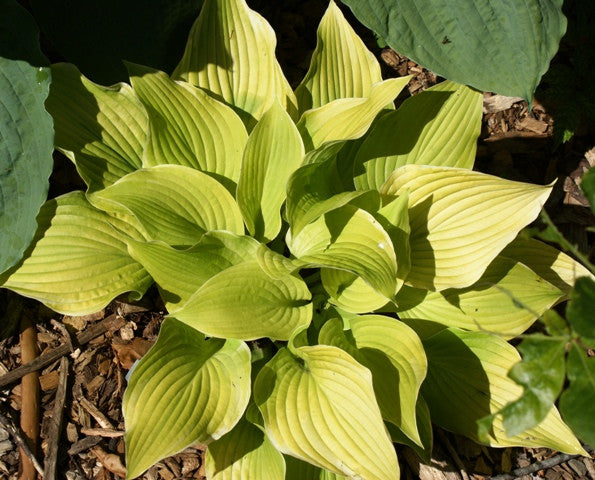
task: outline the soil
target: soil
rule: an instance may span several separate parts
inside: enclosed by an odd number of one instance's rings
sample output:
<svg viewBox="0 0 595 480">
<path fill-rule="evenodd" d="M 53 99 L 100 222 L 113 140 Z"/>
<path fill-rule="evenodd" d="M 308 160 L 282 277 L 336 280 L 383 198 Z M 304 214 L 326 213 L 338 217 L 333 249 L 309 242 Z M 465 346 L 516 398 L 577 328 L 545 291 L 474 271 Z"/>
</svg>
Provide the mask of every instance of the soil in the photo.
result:
<svg viewBox="0 0 595 480">
<path fill-rule="evenodd" d="M 134 304 L 116 300 L 100 312 L 82 317 L 61 316 L 37 303 L 0 289 L 0 304 L 9 306 L 0 324 L 0 381 L 21 364 L 21 347 L 19 341 L 19 319 L 24 318 L 34 322 L 41 358 L 56 353 L 55 358 L 39 369 L 40 416 L 34 422 L 40 427 L 40 440 L 36 450 L 37 458 L 46 458 L 52 446 L 58 446 L 55 478 L 104 480 L 124 477 L 124 449 L 121 404 L 127 373 L 135 361 L 143 356 L 155 341 L 164 312 L 155 290 L 150 290 L 143 300 Z M 557 226 L 586 253 L 593 257 L 593 242 L 585 228 L 595 223 L 587 202 L 578 187 L 584 171 L 595 165 L 594 136 L 588 129 L 577 134 L 567 143 L 556 147 L 553 138 L 554 121 L 546 101 L 536 101 L 530 110 L 525 101 L 485 93 L 483 126 L 478 145 L 477 169 L 506 178 L 544 184 L 557 180 L 555 190 L 546 207 Z M 423 465 L 412 451 L 404 447 L 398 449 L 403 478 L 485 480 L 489 478 L 558 479 L 595 479 L 595 465 L 592 458 L 563 456 L 547 449 L 511 448 L 497 449 L 480 446 L 464 438 L 436 429 L 434 457 L 430 465 Z M 278 57 L 292 85 L 296 86 L 307 70 L 310 56 L 316 43 L 315 29 L 327 3 L 317 0 L 273 2 L 255 0 L 250 4 L 268 18 L 278 34 Z M 19 478 L 19 454 L 15 435 L 9 434 L 10 425 L 18 425 L 22 406 L 22 387 L 18 380 L 0 387 L 0 412 L 8 426 L 0 424 L 0 480 Z M 417 94 L 442 79 L 388 48 L 380 48 L 372 35 L 346 12 L 352 24 L 380 61 L 386 76 L 414 75 L 405 96 Z M 196 445 L 155 465 L 140 478 L 148 480 L 204 479 L 203 446 Z M 82 187 L 72 166 L 58 156 L 52 182 L 52 195 Z M 515 470 L 526 468 L 553 459 L 549 467 L 533 472 Z M 55 425 L 60 413 L 64 415 L 61 425 Z"/>
</svg>

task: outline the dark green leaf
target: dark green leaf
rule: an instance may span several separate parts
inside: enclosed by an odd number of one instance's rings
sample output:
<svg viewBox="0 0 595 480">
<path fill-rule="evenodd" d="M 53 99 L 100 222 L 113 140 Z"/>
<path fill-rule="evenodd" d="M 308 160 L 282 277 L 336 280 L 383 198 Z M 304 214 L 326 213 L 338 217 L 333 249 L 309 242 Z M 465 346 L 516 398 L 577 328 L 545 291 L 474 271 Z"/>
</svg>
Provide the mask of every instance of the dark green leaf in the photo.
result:
<svg viewBox="0 0 595 480">
<path fill-rule="evenodd" d="M 39 52 L 37 27 L 28 13 L 13 1 L 1 0 L 2 24 L 0 31 L 0 273 L 15 264 L 31 241 L 37 227 L 35 218 L 47 196 L 49 176 L 52 168 L 53 134 L 52 119 L 43 106 L 50 86 L 50 73 L 48 68 L 42 67 L 47 62 Z"/>
<path fill-rule="evenodd" d="M 595 357 L 588 358 L 583 350 L 574 343 L 567 360 L 567 371 L 570 384 L 566 391 L 562 394 L 560 401 L 560 409 L 564 419 L 579 437 L 589 445 L 595 445 Z"/>
<path fill-rule="evenodd" d="M 521 2 L 505 2 L 485 0 L 460 0 L 449 2 L 441 0 L 344 0 L 361 22 L 385 40 L 392 48 L 438 74 L 456 82 L 471 85 L 483 91 L 491 91 L 510 96 L 519 96 L 531 100 L 536 87 L 558 48 L 559 42 L 566 29 L 566 20 L 561 11 L 562 0 L 528 0 Z"/>
<path fill-rule="evenodd" d="M 515 401 L 508 404 L 501 412 L 503 416 L 503 422 L 507 435 L 512 436 L 519 434 L 537 425 L 544 419 L 551 409 L 563 385 L 565 372 L 564 365 L 565 339 L 558 340 L 537 333 L 526 338 L 518 347 L 524 358 L 510 369 L 509 376 L 525 388 L 521 397 Z"/>
<path fill-rule="evenodd" d="M 586 277 L 581 277 L 576 281 L 574 289 L 570 292 L 570 301 L 567 307 L 566 314 L 567 318 L 575 332 L 579 334 L 582 341 L 592 348 L 595 348 L 595 282 L 592 278 Z"/>
<path fill-rule="evenodd" d="M 581 188 L 587 197 L 591 206 L 591 210 L 595 213 L 595 168 L 592 168 L 587 171 L 587 173 L 583 176 L 581 184 Z"/>
</svg>

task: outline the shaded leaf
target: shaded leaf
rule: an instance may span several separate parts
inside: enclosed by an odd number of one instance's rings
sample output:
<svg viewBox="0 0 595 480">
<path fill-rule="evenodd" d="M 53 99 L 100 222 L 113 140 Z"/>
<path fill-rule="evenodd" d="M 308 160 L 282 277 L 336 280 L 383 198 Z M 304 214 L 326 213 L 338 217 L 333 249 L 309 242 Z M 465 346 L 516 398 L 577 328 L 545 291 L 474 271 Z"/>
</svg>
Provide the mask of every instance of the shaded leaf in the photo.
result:
<svg viewBox="0 0 595 480">
<path fill-rule="evenodd" d="M 588 200 L 592 210 L 595 214 L 595 169 L 591 168 L 583 175 L 581 182 L 581 188 L 585 194 Z"/>
<path fill-rule="evenodd" d="M 140 168 L 148 127 L 148 117 L 143 105 L 134 94 L 130 86 L 122 83 L 109 87 L 103 87 L 92 82 L 81 75 L 77 68 L 69 64 L 54 64 L 52 68 L 52 83 L 46 106 L 53 117 L 56 134 L 55 146 L 76 164 L 77 170 L 91 191 L 99 190 L 113 183 L 123 176 Z"/>
<path fill-rule="evenodd" d="M 127 479 L 135 478 L 160 459 L 174 454 L 195 443 L 206 443 L 219 438 L 232 429 L 240 419 L 250 399 L 250 351 L 246 343 L 236 340 L 205 339 L 203 335 L 192 328 L 172 318 L 167 318 L 163 324 L 157 342 L 134 369 L 123 399 L 123 412 L 126 425 L 126 445 Z"/>
<path fill-rule="evenodd" d="M 445 81 L 424 91 L 420 94 L 407 99 L 397 111 L 389 112 L 380 118 L 366 136 L 355 157 L 354 180 L 357 189 L 380 189 L 391 173 L 397 168 L 407 164 L 446 166 L 472 169 L 474 163 L 477 140 L 480 132 L 482 113 L 482 96 L 480 92 L 449 81 Z"/>
<path fill-rule="evenodd" d="M 592 348 L 595 348 L 595 282 L 592 278 L 586 277 L 582 277 L 577 280 L 573 290 L 570 293 L 570 301 L 567 306 L 566 312 L 566 316 L 574 331 L 579 334 L 581 341 L 585 343 Z"/>
<path fill-rule="evenodd" d="M 116 219 L 93 207 L 81 192 L 74 192 L 49 201 L 43 205 L 37 218 L 38 227 L 34 240 L 21 262 L 3 275 L 0 279 L 0 284 L 24 296 L 34 298 L 56 311 L 68 315 L 83 315 L 99 311 L 121 293 L 133 291 L 138 299 L 153 281 L 144 268 L 127 253 L 127 239 L 145 240 L 141 233 L 136 231 L 126 219 Z"/>
<path fill-rule="evenodd" d="M 388 43 L 390 47 L 440 76 L 462 83 L 469 84 L 483 91 L 494 92 L 508 96 L 520 96 L 530 101 L 542 76 L 547 70 L 551 59 L 556 52 L 561 38 L 566 30 L 566 20 L 561 10 L 562 0 L 529 0 L 521 3 L 493 2 L 489 0 L 459 1 L 454 4 L 430 0 L 344 0 L 360 21 Z"/>
<path fill-rule="evenodd" d="M 409 189 L 409 204 L 411 260 L 411 269 L 405 283 L 415 287 L 436 290 L 467 287 L 477 281 L 491 262 L 509 242 L 513 240 L 520 230 L 536 218 L 551 190 L 552 186 L 542 186 L 506 180 L 494 176 L 459 168 L 407 165 L 393 172 L 381 190 L 382 195 L 399 195 Z"/>
<path fill-rule="evenodd" d="M 306 462 L 290 456 L 284 456 L 287 468 L 287 472 L 284 480 L 346 480 L 348 477 L 343 476 L 315 466 Z"/>
<path fill-rule="evenodd" d="M 281 452 L 333 472 L 350 477 L 392 479 L 399 476 L 399 467 L 394 449 L 385 429 L 374 394 L 370 371 L 361 365 L 341 349 L 325 345 L 293 347 L 293 353 L 283 347 L 259 373 L 254 386 L 254 399 L 263 416 L 267 434 Z"/>
</svg>

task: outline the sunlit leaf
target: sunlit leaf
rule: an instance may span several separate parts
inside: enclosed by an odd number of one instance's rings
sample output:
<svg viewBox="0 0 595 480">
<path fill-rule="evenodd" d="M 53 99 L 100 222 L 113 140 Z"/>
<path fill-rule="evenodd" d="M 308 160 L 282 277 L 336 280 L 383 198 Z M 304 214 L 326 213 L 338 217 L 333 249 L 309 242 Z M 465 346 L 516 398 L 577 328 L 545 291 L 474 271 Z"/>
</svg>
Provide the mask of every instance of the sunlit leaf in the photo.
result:
<svg viewBox="0 0 595 480">
<path fill-rule="evenodd" d="M 527 267 L 520 263 L 498 255 L 489 266 L 479 280 L 469 287 L 461 289 L 448 289 L 436 292 L 405 286 L 398 293 L 396 299 L 396 311 L 401 318 L 415 319 L 416 328 L 431 332 L 446 327 L 457 327 L 469 330 L 496 333 L 510 339 L 525 331 L 542 314 L 563 296 L 560 290 L 544 280 Z"/>
<path fill-rule="evenodd" d="M 237 199 L 248 230 L 253 236 L 266 242 L 276 237 L 281 228 L 281 216 L 280 209 L 286 195 L 286 183 L 291 174 L 300 166 L 304 152 L 302 141 L 293 121 L 276 100 L 260 120 L 251 133 L 244 153 L 237 193 Z"/>
<path fill-rule="evenodd" d="M 380 189 L 392 172 L 399 167 L 409 164 L 457 167 L 472 169 L 475 159 L 477 139 L 480 133 L 482 113 L 482 96 L 480 92 L 446 80 L 406 100 L 397 111 L 389 112 L 380 118 L 371 129 L 356 154 L 354 172 L 354 182 L 358 189 Z"/>
<path fill-rule="evenodd" d="M 143 226 L 152 240 L 160 240 L 171 245 L 194 245 L 204 233 L 213 230 L 226 230 L 240 235 L 244 233 L 244 226 L 239 208 L 230 193 L 218 182 L 206 174 L 189 167 L 177 165 L 161 165 L 139 170 L 126 176 L 107 188 L 90 195 L 90 200 L 95 206 L 110 212 L 123 212 L 133 214 Z"/>
<path fill-rule="evenodd" d="M 0 284 L 24 296 L 34 298 L 56 311 L 67 315 L 82 315 L 99 311 L 118 295 L 130 291 L 140 298 L 152 281 L 145 269 L 128 254 L 126 243 L 129 237 L 139 240 L 144 240 L 143 236 L 126 222 L 110 216 L 92 206 L 81 192 L 74 192 L 49 201 L 43 205 L 37 218 L 38 228 L 33 241 L 21 262 L 0 277 Z"/>
<path fill-rule="evenodd" d="M 368 98 L 348 98 L 338 99 L 328 103 L 321 107 L 304 112 L 297 125 L 303 139 L 307 151 L 319 148 L 325 143 L 342 140 L 350 140 L 358 138 L 364 135 L 380 111 L 390 105 L 411 78 L 409 77 L 387 79 L 372 86 Z"/>
<path fill-rule="evenodd" d="M 327 213 L 305 227 L 294 237 L 288 236 L 287 244 L 293 255 L 303 262 L 316 266 L 343 269 L 357 274 L 383 295 L 391 299 L 396 289 L 396 258 L 390 238 L 373 216 L 363 210 L 350 205 L 346 205 Z"/>
<path fill-rule="evenodd" d="M 421 446 L 421 439 L 417 428 L 416 415 L 416 406 L 419 390 L 427 369 L 427 362 L 422 344 L 419 338 L 411 328 L 396 319 L 379 315 L 364 315 L 349 320 L 349 329 L 344 332 L 342 320 L 334 319 L 326 322 L 319 333 L 319 343 L 340 347 L 371 371 L 375 394 L 384 420 L 389 421 L 395 425 L 414 442 Z"/>
<path fill-rule="evenodd" d="M 208 480 L 238 480 L 249 479 L 276 480 L 285 478 L 285 462 L 282 454 L 276 449 L 263 431 L 246 420 L 242 420 L 228 433 L 208 446 L 205 456 L 205 470 Z"/>
<path fill-rule="evenodd" d="M 588 357 L 585 353 L 577 344 L 573 343 L 567 359 L 567 373 L 570 383 L 568 387 L 562 394 L 560 400 L 560 409 L 565 420 L 582 440 L 589 445 L 595 445 L 595 357 Z"/>
<path fill-rule="evenodd" d="M 398 195 L 409 189 L 409 213 L 411 229 L 410 241 L 411 251 L 411 270 L 405 282 L 412 286 L 434 290 L 468 287 L 479 279 L 487 267 L 506 245 L 515 238 L 518 232 L 537 217 L 551 190 L 552 186 L 542 186 L 512 181 L 481 173 L 458 168 L 407 165 L 394 171 L 380 191 L 385 195 Z"/>
<path fill-rule="evenodd" d="M 143 157 L 143 167 L 165 164 L 174 164 L 188 166 L 207 173 L 218 180 L 233 193 L 239 177 L 242 154 L 247 138 L 247 134 L 241 120 L 231 108 L 209 96 L 206 92 L 185 82 L 174 82 L 165 73 L 135 65 L 130 65 L 132 87 L 148 111 L 150 132 L 147 147 Z"/>
<path fill-rule="evenodd" d="M 205 282 L 186 303 L 183 307 L 175 312 L 175 317 L 209 336 L 249 340 L 265 337 L 269 337 L 287 341 L 295 329 L 310 324 L 312 312 L 311 295 L 306 285 L 300 278 L 288 274 L 280 278 L 273 278 L 264 271 L 256 260 L 229 267 Z"/>
<path fill-rule="evenodd" d="M 317 33 L 318 40 L 316 48 L 312 56 L 309 70 L 296 91 L 300 113 L 312 108 L 317 108 L 339 98 L 362 97 L 369 96 L 372 85 L 382 80 L 379 63 L 346 21 L 342 13 L 333 0 L 331 0 L 327 9 L 320 22 Z"/>
<path fill-rule="evenodd" d="M 260 372 L 254 386 L 254 398 L 263 416 L 267 434 L 280 451 L 330 471 L 353 478 L 393 479 L 399 477 L 399 467 L 394 449 L 385 429 L 375 397 L 370 372 L 342 350 L 332 346 L 319 345 L 293 348 L 294 353 L 283 347 Z"/>
<path fill-rule="evenodd" d="M 389 300 L 386 296 L 382 295 L 367 283 L 366 283 L 362 277 L 348 271 L 329 268 L 321 268 L 321 282 L 325 290 L 329 295 L 329 303 L 349 312 L 354 313 L 364 313 L 371 312 L 385 305 Z"/>
<path fill-rule="evenodd" d="M 212 92 L 217 98 L 224 101 L 237 109 L 248 126 L 252 126 L 270 107 L 277 98 L 292 117 L 297 114 L 297 101 L 275 58 L 276 37 L 274 32 L 266 20 L 259 14 L 249 8 L 244 0 L 205 0 L 202 10 L 191 31 L 184 55 L 172 76 L 186 81 L 194 85 Z"/>
<path fill-rule="evenodd" d="M 174 454 L 195 443 L 206 443 L 219 438 L 232 429 L 240 419 L 250 399 L 250 351 L 246 343 L 236 340 L 205 339 L 203 335 L 192 328 L 170 317 L 163 323 L 157 342 L 134 369 L 123 399 L 123 411 L 126 427 L 126 443 L 127 479 L 135 478 L 160 459 Z"/>
<path fill-rule="evenodd" d="M 103 87 L 92 82 L 82 76 L 75 66 L 68 64 L 54 64 L 52 68 L 52 82 L 46 106 L 53 117 L 56 134 L 55 145 L 75 163 L 79 173 L 91 191 L 99 190 L 113 183 L 123 176 L 140 168 L 148 129 L 148 116 L 142 104 L 134 94 L 130 86 L 123 83 L 110 87 Z"/>
<path fill-rule="evenodd" d="M 501 416 L 496 414 L 490 427 L 484 431 L 480 430 L 479 420 L 498 413 L 508 402 L 518 399 L 524 389 L 508 376 L 508 370 L 521 359 L 516 349 L 498 336 L 477 332 L 470 332 L 449 328 L 438 333 L 423 342 L 428 360 L 428 373 L 422 388 L 422 393 L 429 406 L 433 422 L 445 429 L 468 437 L 478 442 L 501 447 L 510 446 L 543 447 L 574 454 L 585 454 L 584 450 L 570 429 L 562 421 L 557 410 L 553 406 L 544 420 L 535 427 L 511 438 L 505 434 Z"/>
<path fill-rule="evenodd" d="M 433 444 L 433 427 L 431 421 L 430 412 L 426 402 L 420 394 L 416 406 L 416 414 L 417 428 L 421 442 L 421 446 L 413 441 L 395 425 L 389 422 L 385 423 L 393 442 L 409 446 L 425 463 L 431 463 Z"/>
</svg>

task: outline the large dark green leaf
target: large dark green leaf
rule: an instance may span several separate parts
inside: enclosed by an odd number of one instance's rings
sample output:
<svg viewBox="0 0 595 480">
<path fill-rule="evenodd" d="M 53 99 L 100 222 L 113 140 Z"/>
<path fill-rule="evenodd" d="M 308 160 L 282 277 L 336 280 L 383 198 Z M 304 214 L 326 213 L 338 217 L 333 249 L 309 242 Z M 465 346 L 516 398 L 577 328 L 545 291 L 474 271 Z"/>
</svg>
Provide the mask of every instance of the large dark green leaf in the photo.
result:
<svg viewBox="0 0 595 480">
<path fill-rule="evenodd" d="M 44 66 L 47 62 L 39 51 L 37 27 L 28 13 L 12 0 L 0 0 L 0 10 L 2 14 L 0 33 L 0 271 L 5 271 L 19 260 L 32 239 L 37 227 L 35 218 L 47 195 L 48 179 L 52 168 L 53 132 L 52 119 L 43 106 L 48 94 L 50 81 L 49 69 Z"/>
<path fill-rule="evenodd" d="M 351 8 L 358 19 L 382 38 L 394 49 L 438 74 L 456 82 L 471 85 L 481 90 L 522 97 L 530 100 L 540 79 L 547 69 L 550 61 L 558 48 L 559 42 L 566 29 L 566 20 L 561 11 L 562 0 L 528 0 L 522 1 L 459 0 L 448 2 L 441 0 L 342 0 Z"/>
<path fill-rule="evenodd" d="M 203 0 L 107 0 L 74 2 L 67 0 L 31 0 L 30 3 L 37 21 L 56 49 L 69 61 L 77 65 L 83 73 L 94 81 L 106 85 L 127 79 L 127 72 L 121 60 L 130 61 L 171 72 L 182 55 L 186 39 L 192 23 L 200 11 Z"/>
<path fill-rule="evenodd" d="M 595 318 L 593 312 L 595 312 L 595 282 L 592 278 L 586 277 L 582 277 L 576 280 L 575 288 L 570 292 L 570 301 L 567 307 L 566 314 L 568 320 L 575 331 L 581 336 L 581 340 L 592 348 L 595 348 Z"/>
</svg>

